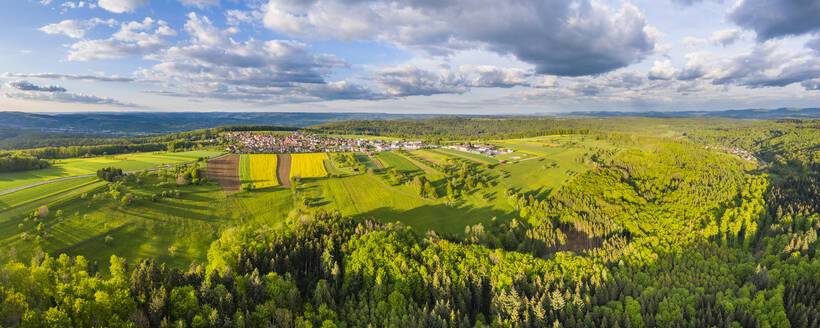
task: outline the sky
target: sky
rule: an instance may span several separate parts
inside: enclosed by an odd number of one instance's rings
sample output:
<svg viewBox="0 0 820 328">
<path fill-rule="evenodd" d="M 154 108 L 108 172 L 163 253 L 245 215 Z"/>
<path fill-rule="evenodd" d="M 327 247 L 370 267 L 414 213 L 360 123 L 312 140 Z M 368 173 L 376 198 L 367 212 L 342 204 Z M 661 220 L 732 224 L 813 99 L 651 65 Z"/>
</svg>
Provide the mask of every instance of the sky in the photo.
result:
<svg viewBox="0 0 820 328">
<path fill-rule="evenodd" d="M 0 16 L 0 94 L 0 110 L 40 112 L 117 111 L 249 111 L 495 114 L 543 114 L 580 111 L 677 111 L 820 106 L 820 0 L 636 0 L 632 1 L 508 0 L 18 0 L 6 2 Z"/>
</svg>

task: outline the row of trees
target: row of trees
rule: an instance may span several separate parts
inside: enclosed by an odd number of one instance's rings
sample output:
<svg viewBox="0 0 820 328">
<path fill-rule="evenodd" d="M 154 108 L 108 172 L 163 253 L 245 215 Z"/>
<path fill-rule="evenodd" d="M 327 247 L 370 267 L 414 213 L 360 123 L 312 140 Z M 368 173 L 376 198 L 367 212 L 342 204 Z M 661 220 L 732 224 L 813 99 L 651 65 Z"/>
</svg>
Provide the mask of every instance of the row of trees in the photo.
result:
<svg viewBox="0 0 820 328">
<path fill-rule="evenodd" d="M 50 167 L 50 162 L 35 157 L 17 153 L 0 153 L 0 172 L 10 172 L 32 170 L 41 169 Z"/>
</svg>

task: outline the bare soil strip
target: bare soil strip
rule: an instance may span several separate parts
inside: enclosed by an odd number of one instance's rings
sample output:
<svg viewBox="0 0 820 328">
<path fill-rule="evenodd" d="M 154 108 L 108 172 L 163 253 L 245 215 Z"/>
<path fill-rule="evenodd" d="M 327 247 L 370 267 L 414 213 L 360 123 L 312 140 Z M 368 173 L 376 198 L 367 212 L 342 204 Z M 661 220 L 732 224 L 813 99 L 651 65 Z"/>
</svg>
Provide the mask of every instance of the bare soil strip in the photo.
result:
<svg viewBox="0 0 820 328">
<path fill-rule="evenodd" d="M 241 183 L 239 177 L 239 160 L 240 156 L 236 154 L 230 154 L 218 158 L 210 159 L 208 162 L 207 170 L 208 178 L 217 180 L 221 186 L 224 193 L 228 195 L 241 190 Z"/>
<path fill-rule="evenodd" d="M 383 170 L 385 168 L 379 159 L 375 158 L 376 157 L 371 157 L 371 159 L 374 163 L 378 169 Z"/>
<path fill-rule="evenodd" d="M 291 156 L 288 154 L 279 154 L 277 160 L 277 177 L 280 185 L 284 187 L 291 187 L 290 175 L 291 163 Z"/>
</svg>

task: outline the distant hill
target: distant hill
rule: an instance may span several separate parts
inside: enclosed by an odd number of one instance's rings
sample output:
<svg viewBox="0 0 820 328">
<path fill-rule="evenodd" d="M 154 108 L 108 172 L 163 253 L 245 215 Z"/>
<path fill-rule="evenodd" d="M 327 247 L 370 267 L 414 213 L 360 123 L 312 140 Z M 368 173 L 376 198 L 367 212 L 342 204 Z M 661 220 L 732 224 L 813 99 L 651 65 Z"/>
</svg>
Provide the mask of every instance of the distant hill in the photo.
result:
<svg viewBox="0 0 820 328">
<path fill-rule="evenodd" d="M 437 115 L 411 114 L 357 113 L 283 113 L 263 112 L 257 113 L 241 112 L 237 113 L 219 112 L 185 112 L 163 113 L 155 112 L 121 113 L 117 112 L 49 114 L 17 112 L 0 112 L 0 128 L 49 132 L 92 133 L 96 134 L 126 136 L 168 133 L 230 125 L 273 125 L 305 127 L 323 123 L 351 120 L 389 120 L 415 118 L 429 118 Z"/>
<path fill-rule="evenodd" d="M 748 109 L 713 111 L 693 111 L 659 112 L 655 111 L 647 112 L 606 112 L 602 111 L 594 112 L 572 112 L 565 115 L 578 116 L 605 117 L 637 116 L 642 117 L 674 118 L 691 117 L 717 117 L 741 119 L 760 119 L 762 120 L 788 118 L 820 118 L 820 108 L 804 108 L 800 109 L 786 108 L 780 108 L 776 109 Z"/>
<path fill-rule="evenodd" d="M 420 119 L 444 116 L 436 114 L 341 113 L 256 112 L 106 112 L 45 114 L 44 113 L 8 112 L 0 112 L 0 140 L 4 131 L 16 130 L 15 135 L 21 131 L 81 134 L 99 136 L 131 136 L 150 135 L 186 131 L 230 125 L 271 125 L 305 127 L 326 123 L 356 120 L 383 120 Z M 513 117 L 532 116 L 550 117 L 563 116 L 610 117 L 631 116 L 666 118 L 697 117 L 715 117 L 743 119 L 816 118 L 820 118 L 820 108 L 810 108 L 798 109 L 780 108 L 778 109 L 750 109 L 714 111 L 644 112 L 575 112 L 552 114 L 520 115 L 512 115 Z M 490 115 L 445 115 L 465 117 L 485 117 Z"/>
</svg>

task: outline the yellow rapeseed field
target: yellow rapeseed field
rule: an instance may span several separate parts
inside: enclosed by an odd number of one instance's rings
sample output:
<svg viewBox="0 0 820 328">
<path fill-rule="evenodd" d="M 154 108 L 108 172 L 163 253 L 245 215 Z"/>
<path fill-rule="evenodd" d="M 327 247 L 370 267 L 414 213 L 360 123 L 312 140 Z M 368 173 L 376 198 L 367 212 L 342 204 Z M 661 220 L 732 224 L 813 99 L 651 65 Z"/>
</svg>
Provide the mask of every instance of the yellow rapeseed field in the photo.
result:
<svg viewBox="0 0 820 328">
<path fill-rule="evenodd" d="M 327 176 L 327 172 L 323 161 L 328 158 L 326 153 L 308 153 L 306 154 L 291 154 L 291 165 L 290 176 L 293 177 L 298 176 L 302 178 L 323 177 Z"/>
<path fill-rule="evenodd" d="M 255 188 L 266 188 L 280 185 L 277 179 L 277 154 L 250 154 L 250 178 Z"/>
</svg>

